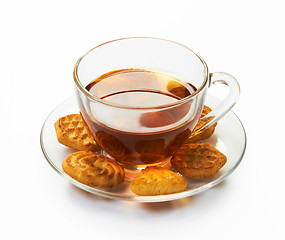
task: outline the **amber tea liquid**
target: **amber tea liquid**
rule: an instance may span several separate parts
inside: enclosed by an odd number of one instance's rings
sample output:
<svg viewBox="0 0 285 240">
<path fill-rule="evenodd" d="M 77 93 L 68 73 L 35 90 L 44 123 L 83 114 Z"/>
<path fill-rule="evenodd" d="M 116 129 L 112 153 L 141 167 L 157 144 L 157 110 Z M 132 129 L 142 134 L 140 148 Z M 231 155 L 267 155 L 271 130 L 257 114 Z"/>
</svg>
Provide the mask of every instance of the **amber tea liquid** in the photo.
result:
<svg viewBox="0 0 285 240">
<path fill-rule="evenodd" d="M 191 134 L 198 120 L 198 116 L 194 116 L 191 112 L 191 102 L 183 103 L 174 106 L 170 105 L 196 92 L 196 88 L 190 84 L 183 83 L 174 77 L 161 73 L 140 69 L 124 69 L 110 72 L 99 77 L 88 84 L 86 89 L 103 100 L 117 105 L 117 107 L 101 104 L 89 106 L 88 114 L 82 110 L 82 114 L 96 140 L 105 151 L 122 165 L 130 169 L 139 169 L 151 165 L 162 165 L 185 141 Z M 169 104 L 169 108 L 158 108 L 156 106 Z"/>
</svg>

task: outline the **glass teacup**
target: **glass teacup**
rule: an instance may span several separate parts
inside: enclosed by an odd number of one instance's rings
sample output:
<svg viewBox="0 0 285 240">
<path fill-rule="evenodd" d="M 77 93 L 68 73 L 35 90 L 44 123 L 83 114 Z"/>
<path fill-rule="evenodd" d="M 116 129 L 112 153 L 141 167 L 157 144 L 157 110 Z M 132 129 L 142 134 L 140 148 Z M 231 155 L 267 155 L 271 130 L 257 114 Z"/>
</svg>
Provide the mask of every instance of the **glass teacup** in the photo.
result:
<svg viewBox="0 0 285 240">
<path fill-rule="evenodd" d="M 231 75 L 224 73 L 209 73 L 205 61 L 198 55 L 184 45 L 164 39 L 139 37 L 119 39 L 102 44 L 90 50 L 77 61 L 74 70 L 74 79 L 76 87 L 76 93 L 80 110 L 95 139 L 105 153 L 122 165 L 127 172 L 127 176 L 133 171 L 137 171 L 148 166 L 159 166 L 168 167 L 170 159 L 174 152 L 178 150 L 193 133 L 201 114 L 208 88 L 213 84 L 218 83 L 228 85 L 229 93 L 217 108 L 204 117 L 208 119 L 207 124 L 194 132 L 201 131 L 213 125 L 225 114 L 230 110 L 237 100 L 239 95 L 239 84 Z"/>
</svg>

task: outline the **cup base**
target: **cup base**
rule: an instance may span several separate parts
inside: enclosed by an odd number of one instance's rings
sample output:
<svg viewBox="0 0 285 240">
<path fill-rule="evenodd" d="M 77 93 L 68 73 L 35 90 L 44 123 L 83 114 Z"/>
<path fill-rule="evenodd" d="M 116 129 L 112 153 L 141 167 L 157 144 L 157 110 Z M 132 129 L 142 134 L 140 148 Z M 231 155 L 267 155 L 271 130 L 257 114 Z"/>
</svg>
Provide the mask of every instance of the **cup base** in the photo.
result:
<svg viewBox="0 0 285 240">
<path fill-rule="evenodd" d="M 141 170 L 144 169 L 149 166 L 155 166 L 162 167 L 168 169 L 172 168 L 171 167 L 171 165 L 170 161 L 171 157 L 167 158 L 165 161 L 155 164 L 137 165 L 139 166 L 137 166 L 125 164 L 118 162 L 124 169 L 125 171 L 125 180 L 130 181 L 131 181 L 137 176 L 138 176 Z M 103 150 L 102 149 L 99 153 L 105 156 L 114 160 L 116 160 L 113 158 Z"/>
<path fill-rule="evenodd" d="M 136 169 L 137 170 L 131 169 L 126 166 L 120 165 L 124 168 L 125 172 L 125 180 L 130 181 L 132 181 L 135 177 L 139 175 L 140 171 L 148 166 L 157 166 L 162 167 L 168 169 L 172 168 L 171 167 L 170 158 L 165 161 L 161 163 L 156 165 L 154 164 L 150 165 L 146 165 L 143 167 Z"/>
</svg>

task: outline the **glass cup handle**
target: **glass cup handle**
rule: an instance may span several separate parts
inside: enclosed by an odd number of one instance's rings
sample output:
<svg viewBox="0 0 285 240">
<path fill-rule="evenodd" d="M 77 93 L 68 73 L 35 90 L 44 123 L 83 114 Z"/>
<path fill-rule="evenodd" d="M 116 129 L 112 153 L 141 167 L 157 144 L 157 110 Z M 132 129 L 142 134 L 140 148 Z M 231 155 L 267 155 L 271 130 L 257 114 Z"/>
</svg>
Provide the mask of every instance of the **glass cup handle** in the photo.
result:
<svg viewBox="0 0 285 240">
<path fill-rule="evenodd" d="M 240 88 L 239 84 L 235 78 L 229 74 L 227 73 L 220 72 L 210 73 L 210 87 L 213 85 L 219 84 L 223 84 L 227 86 L 229 88 L 229 92 L 225 99 L 214 109 L 200 120 L 204 120 L 205 124 L 200 127 L 201 128 L 195 130 L 192 134 L 196 134 L 195 135 L 211 126 L 217 122 L 219 120 L 229 111 L 230 111 L 237 101 L 239 97 L 240 92 Z"/>
</svg>

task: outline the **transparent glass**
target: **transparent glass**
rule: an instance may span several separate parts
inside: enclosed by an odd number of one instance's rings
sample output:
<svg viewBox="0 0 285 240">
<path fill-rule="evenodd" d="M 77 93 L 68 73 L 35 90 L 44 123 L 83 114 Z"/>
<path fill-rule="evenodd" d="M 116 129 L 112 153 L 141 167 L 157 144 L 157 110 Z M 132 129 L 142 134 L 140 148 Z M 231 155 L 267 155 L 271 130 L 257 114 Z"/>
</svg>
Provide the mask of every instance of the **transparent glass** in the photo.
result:
<svg viewBox="0 0 285 240">
<path fill-rule="evenodd" d="M 77 113 L 79 109 L 76 103 L 76 98 L 73 96 L 58 105 L 49 115 L 43 125 L 40 138 L 41 147 L 47 161 L 54 170 L 72 184 L 77 187 L 93 194 L 109 198 L 139 202 L 157 202 L 168 201 L 188 197 L 200 193 L 213 187 L 228 177 L 238 166 L 242 160 L 246 147 L 246 134 L 242 124 L 236 115 L 231 110 L 219 121 L 214 134 L 208 139 L 203 141 L 210 143 L 227 156 L 227 162 L 225 165 L 217 174 L 210 178 L 202 179 L 187 179 L 187 188 L 184 192 L 165 195 L 151 196 L 138 196 L 133 193 L 130 188 L 130 181 L 126 180 L 119 186 L 107 188 L 93 187 L 88 186 L 81 183 L 72 178 L 62 170 L 62 163 L 66 156 L 72 152 L 77 151 L 60 144 L 57 140 L 56 133 L 54 127 L 54 122 L 61 117 L 73 113 Z M 214 108 L 220 104 L 220 100 L 216 99 L 210 95 L 207 95 L 205 103 L 212 108 Z"/>
<path fill-rule="evenodd" d="M 127 173 L 138 170 L 150 165 L 167 166 L 172 155 L 191 135 L 197 123 L 204 105 L 208 87 L 218 83 L 228 85 L 230 94 L 210 113 L 204 117 L 210 119 L 199 131 L 212 125 L 229 111 L 238 99 L 239 93 L 239 86 L 237 82 L 231 75 L 224 73 L 209 73 L 207 65 L 201 57 L 185 46 L 172 41 L 155 38 L 126 38 L 112 41 L 102 44 L 92 49 L 78 60 L 74 69 L 74 77 L 78 106 L 83 117 L 90 129 L 94 137 L 105 153 L 112 157 L 124 167 Z M 129 71 L 136 71 L 136 77 L 139 71 L 145 76 L 148 72 L 148 77 L 138 77 L 126 79 L 125 75 L 117 75 L 122 70 Z M 182 97 L 172 96 L 172 89 L 178 89 L 186 90 L 190 93 Z M 87 86 L 93 81 L 104 74 L 109 77 L 102 77 L 94 86 L 98 89 L 91 91 Z M 121 96 L 112 100 L 111 96 Z M 144 101 L 138 102 L 143 97 Z"/>
</svg>

